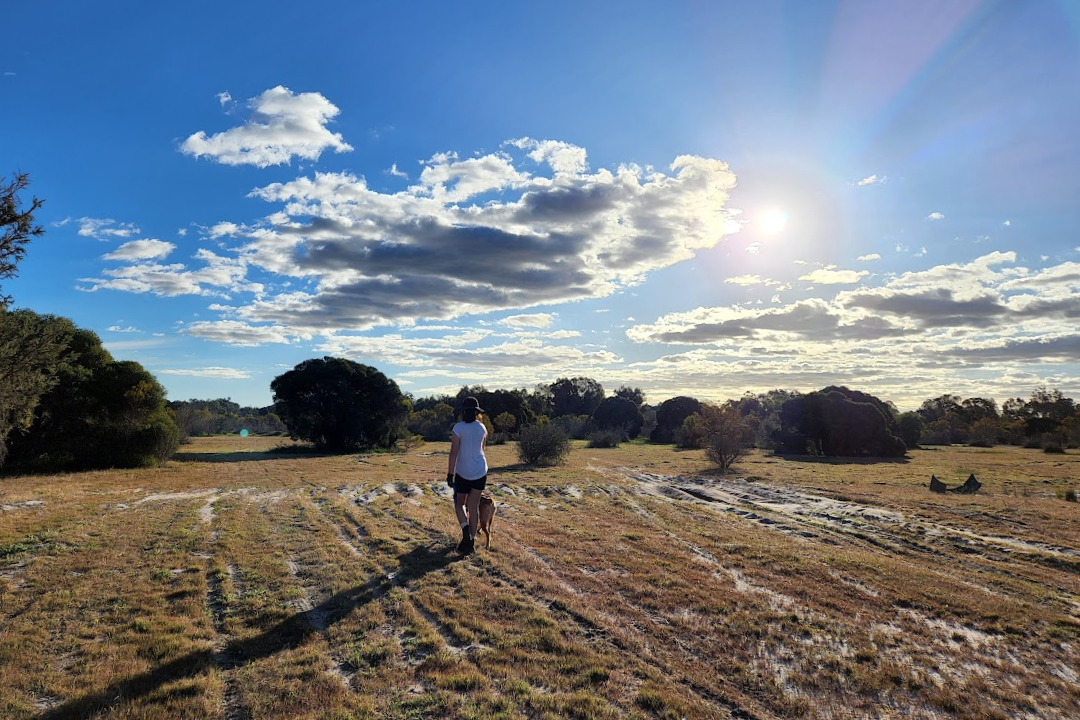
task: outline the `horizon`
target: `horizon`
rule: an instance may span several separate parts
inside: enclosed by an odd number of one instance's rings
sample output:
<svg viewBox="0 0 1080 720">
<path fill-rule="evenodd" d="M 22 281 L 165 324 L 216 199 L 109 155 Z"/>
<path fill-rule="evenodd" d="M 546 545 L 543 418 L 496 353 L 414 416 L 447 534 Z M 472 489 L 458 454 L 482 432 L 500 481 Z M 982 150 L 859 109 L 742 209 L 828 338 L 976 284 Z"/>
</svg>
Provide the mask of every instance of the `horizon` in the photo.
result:
<svg viewBox="0 0 1080 720">
<path fill-rule="evenodd" d="M 47 233 L 29 244 L 16 276 L 0 285 L 15 307 L 64 316 L 97 333 L 114 358 L 139 361 L 176 401 L 228 398 L 247 408 L 271 405 L 270 381 L 306 359 L 331 355 L 373 366 L 416 398 L 456 393 L 462 386 L 528 390 L 563 377 L 593 377 L 609 394 L 620 386 L 642 388 L 650 405 L 680 394 L 717 402 L 775 389 L 808 392 L 842 384 L 911 411 L 935 396 L 1027 398 L 1041 385 L 1080 397 L 1080 205 L 1079 9 L 1065 2 L 1012 6 L 985 0 L 736 4 L 498 6 L 467 12 L 442 6 L 357 8 L 317 2 L 300 11 L 281 2 L 216 6 L 213 23 L 178 7 L 93 8 L 65 1 L 9 10 L 9 43 L 0 53 L 0 95 L 11 110 L 0 117 L 0 176 L 28 173 L 31 196 L 46 200 L 34 219 Z"/>
</svg>

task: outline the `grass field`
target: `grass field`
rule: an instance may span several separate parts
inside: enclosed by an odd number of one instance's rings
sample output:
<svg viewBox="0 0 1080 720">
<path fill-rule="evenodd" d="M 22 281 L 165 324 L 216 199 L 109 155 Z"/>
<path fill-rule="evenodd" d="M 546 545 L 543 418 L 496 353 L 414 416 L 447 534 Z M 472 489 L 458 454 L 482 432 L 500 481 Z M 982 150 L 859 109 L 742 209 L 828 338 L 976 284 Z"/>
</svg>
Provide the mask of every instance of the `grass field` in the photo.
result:
<svg viewBox="0 0 1080 720">
<path fill-rule="evenodd" d="M 1080 487 L 1080 454 L 1053 455 L 1017 448 L 949 448 L 911 452 L 906 462 L 832 462 L 750 455 L 728 477 L 715 474 L 701 453 L 634 444 L 605 450 L 576 447 L 566 465 L 549 469 L 520 466 L 511 445 L 489 448 L 490 490 L 499 503 L 491 547 L 463 560 L 452 551 L 460 535 L 443 482 L 449 445 L 432 443 L 404 453 L 336 457 L 265 452 L 280 440 L 238 437 L 199 439 L 163 468 L 0 480 L 0 716 L 14 720 L 357 718 L 1080 718 L 1080 504 L 1063 498 Z M 984 486 L 977 495 L 934 495 L 926 488 L 931 474 L 954 486 L 974 472 Z"/>
</svg>

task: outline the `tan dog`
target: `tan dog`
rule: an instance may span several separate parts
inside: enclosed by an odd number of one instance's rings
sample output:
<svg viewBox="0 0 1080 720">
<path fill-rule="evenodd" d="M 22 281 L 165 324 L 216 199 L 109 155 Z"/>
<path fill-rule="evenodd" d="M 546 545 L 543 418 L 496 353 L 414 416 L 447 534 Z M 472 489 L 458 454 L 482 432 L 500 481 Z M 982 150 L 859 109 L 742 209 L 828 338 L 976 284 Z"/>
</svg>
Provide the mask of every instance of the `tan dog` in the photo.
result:
<svg viewBox="0 0 1080 720">
<path fill-rule="evenodd" d="M 496 511 L 496 505 L 494 499 L 490 495 L 483 493 L 480 499 L 479 508 L 478 533 L 485 533 L 485 549 L 490 546 L 491 529 Z"/>
</svg>

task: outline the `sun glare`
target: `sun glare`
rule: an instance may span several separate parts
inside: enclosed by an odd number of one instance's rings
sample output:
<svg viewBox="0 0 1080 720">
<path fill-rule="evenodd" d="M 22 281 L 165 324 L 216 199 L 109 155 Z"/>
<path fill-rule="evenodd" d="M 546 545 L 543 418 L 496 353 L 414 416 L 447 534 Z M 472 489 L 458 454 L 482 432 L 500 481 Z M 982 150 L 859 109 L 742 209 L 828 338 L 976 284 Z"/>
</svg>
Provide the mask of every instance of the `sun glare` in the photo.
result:
<svg viewBox="0 0 1080 720">
<path fill-rule="evenodd" d="M 776 235 L 784 230 L 788 221 L 788 214 L 783 210 L 774 208 L 761 213 L 758 217 L 756 224 L 759 230 L 765 234 L 770 235 Z"/>
</svg>

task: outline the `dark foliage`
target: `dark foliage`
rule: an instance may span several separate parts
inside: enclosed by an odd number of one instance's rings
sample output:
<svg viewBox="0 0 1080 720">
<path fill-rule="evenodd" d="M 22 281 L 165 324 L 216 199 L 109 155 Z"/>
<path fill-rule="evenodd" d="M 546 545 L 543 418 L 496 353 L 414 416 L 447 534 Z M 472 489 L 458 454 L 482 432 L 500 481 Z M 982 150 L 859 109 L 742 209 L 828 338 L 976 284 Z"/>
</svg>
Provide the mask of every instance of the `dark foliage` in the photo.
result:
<svg viewBox="0 0 1080 720">
<path fill-rule="evenodd" d="M 161 463 L 174 453 L 179 443 L 181 433 L 174 416 L 165 406 L 165 390 L 138 362 L 114 360 L 93 332 L 76 328 L 67 319 L 53 319 L 56 330 L 65 336 L 67 351 L 52 371 L 56 384 L 41 396 L 29 428 L 11 433 L 4 473 L 28 473 L 55 472 L 115 467 L 145 467 Z"/>
<path fill-rule="evenodd" d="M 659 405 L 656 412 L 656 426 L 650 434 L 649 440 L 656 443 L 672 443 L 675 439 L 675 434 L 682 426 L 685 419 L 695 413 L 699 413 L 703 404 L 695 398 L 684 396 L 678 396 L 673 398 L 666 400 Z"/>
<path fill-rule="evenodd" d="M 907 450 L 904 442 L 892 432 L 888 418 L 882 408 L 887 406 L 879 400 L 863 393 L 832 387 L 788 400 L 781 409 L 781 429 L 775 438 L 781 453 L 848 456 L 894 457 L 903 456 Z"/>
<path fill-rule="evenodd" d="M 537 388 L 537 395 L 542 398 L 546 407 L 545 414 L 552 418 L 568 415 L 591 415 L 604 398 L 605 393 L 601 384 L 591 378 L 577 377 L 573 378 L 561 378 L 548 385 L 542 385 Z"/>
<path fill-rule="evenodd" d="M 563 430 L 553 423 L 541 423 L 527 426 L 521 429 L 518 435 L 518 456 L 521 462 L 532 465 L 551 466 L 558 465 L 564 461 L 571 451 L 571 442 Z"/>
<path fill-rule="evenodd" d="M 56 369 L 67 348 L 75 327 L 68 319 L 40 315 L 29 310 L 7 311 L 0 307 L 0 467 L 4 464 L 7 452 L 6 440 L 13 430 L 27 430 L 34 421 L 34 411 L 43 393 L 54 387 L 58 380 Z"/>
<path fill-rule="evenodd" d="M 24 209 L 19 193 L 29 185 L 28 175 L 21 173 L 16 173 L 10 182 L 0 176 L 0 280 L 16 276 L 16 266 L 25 254 L 25 245 L 33 238 L 43 234 L 43 228 L 34 224 L 33 214 L 44 202 L 36 197 L 31 199 L 29 207 Z M 0 294 L 0 309 L 11 304 L 12 297 Z"/>
<path fill-rule="evenodd" d="M 644 418 L 637 404 L 628 399 L 616 396 L 604 399 L 592 414 L 592 419 L 599 430 L 608 430 L 615 429 L 623 431 L 628 438 L 632 439 L 638 436 L 644 423 Z"/>
<path fill-rule="evenodd" d="M 629 400 L 639 407 L 645 404 L 646 397 L 644 392 L 639 388 L 631 388 L 627 386 L 622 386 L 613 393 L 615 397 L 623 398 Z"/>
<path fill-rule="evenodd" d="M 408 403 L 396 383 L 374 368 L 345 359 L 326 357 L 304 361 L 291 370 L 275 378 L 271 384 L 277 414 L 285 423 L 292 438 L 311 442 L 320 450 L 335 452 L 353 452 L 373 448 L 390 448 L 406 432 L 404 424 L 408 413 Z"/>
</svg>

